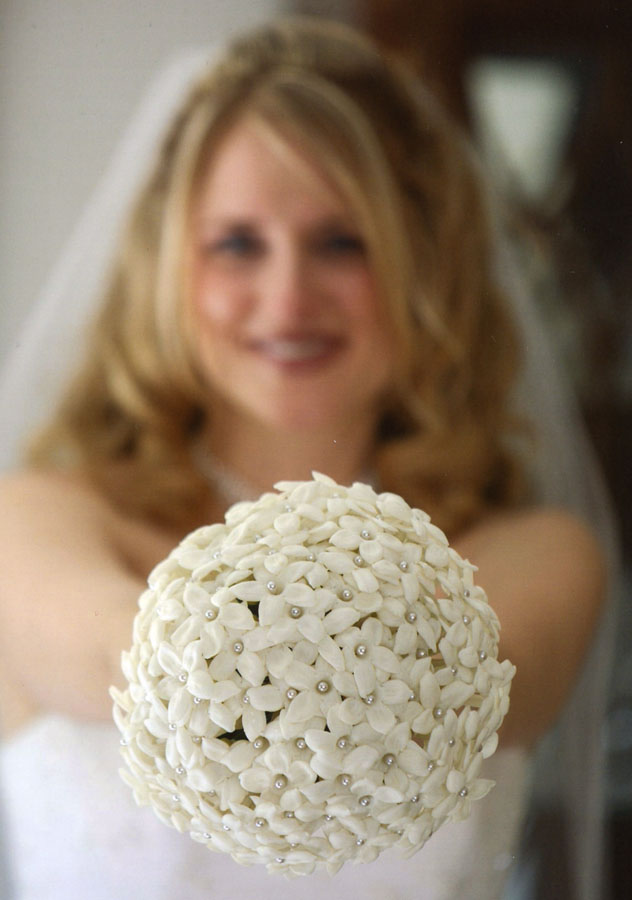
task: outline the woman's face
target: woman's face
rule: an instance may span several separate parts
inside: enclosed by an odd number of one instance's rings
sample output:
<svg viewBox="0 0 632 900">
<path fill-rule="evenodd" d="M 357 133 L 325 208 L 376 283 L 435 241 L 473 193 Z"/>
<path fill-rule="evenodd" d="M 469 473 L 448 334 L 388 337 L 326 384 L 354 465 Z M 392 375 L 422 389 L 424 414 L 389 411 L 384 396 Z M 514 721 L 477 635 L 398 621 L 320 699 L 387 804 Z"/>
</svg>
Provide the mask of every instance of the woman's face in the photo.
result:
<svg viewBox="0 0 632 900">
<path fill-rule="evenodd" d="M 376 419 L 380 397 L 391 380 L 394 355 L 389 325 L 360 233 L 346 204 L 315 165 L 247 120 L 237 124 L 222 141 L 202 179 L 193 211 L 193 237 L 192 298 L 194 350 L 216 404 L 219 399 L 223 413 L 288 430 L 331 429 Z"/>
</svg>

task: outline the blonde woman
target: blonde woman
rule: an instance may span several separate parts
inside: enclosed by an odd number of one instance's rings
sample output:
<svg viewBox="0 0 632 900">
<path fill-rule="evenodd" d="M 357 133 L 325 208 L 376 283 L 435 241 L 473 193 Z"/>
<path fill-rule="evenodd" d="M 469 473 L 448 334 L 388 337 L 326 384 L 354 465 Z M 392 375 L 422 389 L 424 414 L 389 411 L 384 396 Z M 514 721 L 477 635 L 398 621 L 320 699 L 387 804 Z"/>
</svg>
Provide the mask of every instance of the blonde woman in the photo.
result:
<svg viewBox="0 0 632 900">
<path fill-rule="evenodd" d="M 604 557 L 588 528 L 569 512 L 536 504 L 519 446 L 537 447 L 537 430 L 527 433 L 511 399 L 521 364 L 520 338 L 497 277 L 497 243 L 479 173 L 460 137 L 409 73 L 384 59 L 370 43 L 342 27 L 288 19 L 243 37 L 212 66 L 202 64 L 146 166 L 78 364 L 58 404 L 30 442 L 24 464 L 1 483 L 3 563 L 0 574 L 3 764 L 17 898 L 229 895 L 440 898 L 500 896 L 523 815 L 528 753 L 564 705 L 598 618 L 604 587 Z M 428 511 L 462 554 L 473 561 L 502 624 L 501 652 L 518 666 L 496 766 L 498 788 L 464 826 L 449 826 L 409 861 L 389 856 L 329 879 L 316 875 L 291 885 L 209 853 L 135 809 L 118 781 L 108 685 L 120 682 L 120 653 L 129 643 L 136 602 L 150 570 L 189 529 L 221 519 L 228 505 L 271 488 L 278 479 L 305 479 L 316 469 L 344 482 L 366 479 Z M 69 279 L 65 304 L 72 311 L 77 280 Z"/>
</svg>

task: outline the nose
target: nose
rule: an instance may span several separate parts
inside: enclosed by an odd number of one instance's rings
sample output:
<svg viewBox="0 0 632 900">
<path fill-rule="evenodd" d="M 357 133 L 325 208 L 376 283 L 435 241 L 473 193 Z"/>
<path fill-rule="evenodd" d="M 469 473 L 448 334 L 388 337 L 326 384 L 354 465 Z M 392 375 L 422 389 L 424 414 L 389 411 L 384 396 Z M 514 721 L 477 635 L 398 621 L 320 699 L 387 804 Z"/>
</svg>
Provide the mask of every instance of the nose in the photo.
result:
<svg viewBox="0 0 632 900">
<path fill-rule="evenodd" d="M 316 276 L 308 252 L 295 242 L 287 242 L 278 246 L 270 253 L 265 267 L 261 274 L 259 293 L 260 312 L 265 315 L 267 327 L 279 331 L 285 330 L 305 322 L 316 312 L 318 293 Z"/>
</svg>

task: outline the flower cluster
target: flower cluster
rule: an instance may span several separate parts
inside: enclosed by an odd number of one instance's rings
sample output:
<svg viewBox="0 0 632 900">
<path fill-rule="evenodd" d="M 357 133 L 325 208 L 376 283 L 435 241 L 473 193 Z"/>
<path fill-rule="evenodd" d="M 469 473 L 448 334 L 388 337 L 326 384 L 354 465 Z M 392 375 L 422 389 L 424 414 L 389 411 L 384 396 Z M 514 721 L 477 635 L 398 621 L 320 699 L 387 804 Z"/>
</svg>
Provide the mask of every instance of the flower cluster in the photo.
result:
<svg viewBox="0 0 632 900">
<path fill-rule="evenodd" d="M 508 708 L 513 665 L 497 660 L 498 622 L 482 589 L 474 584 L 474 567 L 460 557 L 427 515 L 391 492 L 378 494 L 365 483 L 346 488 L 317 473 L 312 481 L 285 483 L 253 503 L 239 503 L 228 510 L 225 523 L 203 527 L 190 534 L 152 572 L 135 621 L 132 650 L 123 654 L 123 670 L 129 685 L 123 693 L 112 689 L 126 770 L 121 771 L 139 804 L 152 806 L 161 819 L 214 850 L 229 852 L 240 864 L 264 863 L 269 871 L 299 876 L 323 867 L 333 873 L 346 861 L 372 861 L 384 849 L 395 845 L 409 855 L 419 849 L 443 822 L 466 818 L 473 801 L 486 795 L 493 783 L 479 776 L 482 760 L 496 750 L 498 728 Z"/>
</svg>

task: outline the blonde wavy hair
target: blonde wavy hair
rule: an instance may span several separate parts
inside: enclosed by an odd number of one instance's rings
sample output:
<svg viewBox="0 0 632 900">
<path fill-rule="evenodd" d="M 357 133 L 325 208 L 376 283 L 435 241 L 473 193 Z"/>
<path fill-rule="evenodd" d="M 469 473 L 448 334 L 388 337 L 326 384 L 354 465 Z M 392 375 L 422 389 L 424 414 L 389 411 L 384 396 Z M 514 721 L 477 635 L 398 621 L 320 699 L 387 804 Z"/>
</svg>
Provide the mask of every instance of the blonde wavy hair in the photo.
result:
<svg viewBox="0 0 632 900">
<path fill-rule="evenodd" d="M 411 73 L 379 52 L 369 40 L 340 24 L 286 18 L 238 39 L 192 89 L 175 119 L 131 213 L 99 315 L 87 345 L 84 362 L 52 418 L 31 444 L 29 460 L 37 465 L 68 464 L 82 468 L 118 506 L 133 514 L 183 526 L 196 523 L 211 490 L 193 463 L 191 447 L 206 421 L 209 394 L 190 354 L 186 316 L 188 283 L 185 260 L 192 202 L 198 183 L 223 135 L 244 116 L 254 117 L 289 146 L 316 160 L 349 205 L 364 238 L 400 348 L 397 382 L 384 405 L 376 436 L 375 465 L 382 489 L 394 490 L 428 511 L 439 525 L 452 534 L 491 509 L 517 503 L 522 493 L 520 469 L 509 448 L 515 428 L 508 395 L 518 363 L 518 346 L 494 272 L 495 249 L 486 189 L 468 146 Z"/>
</svg>

